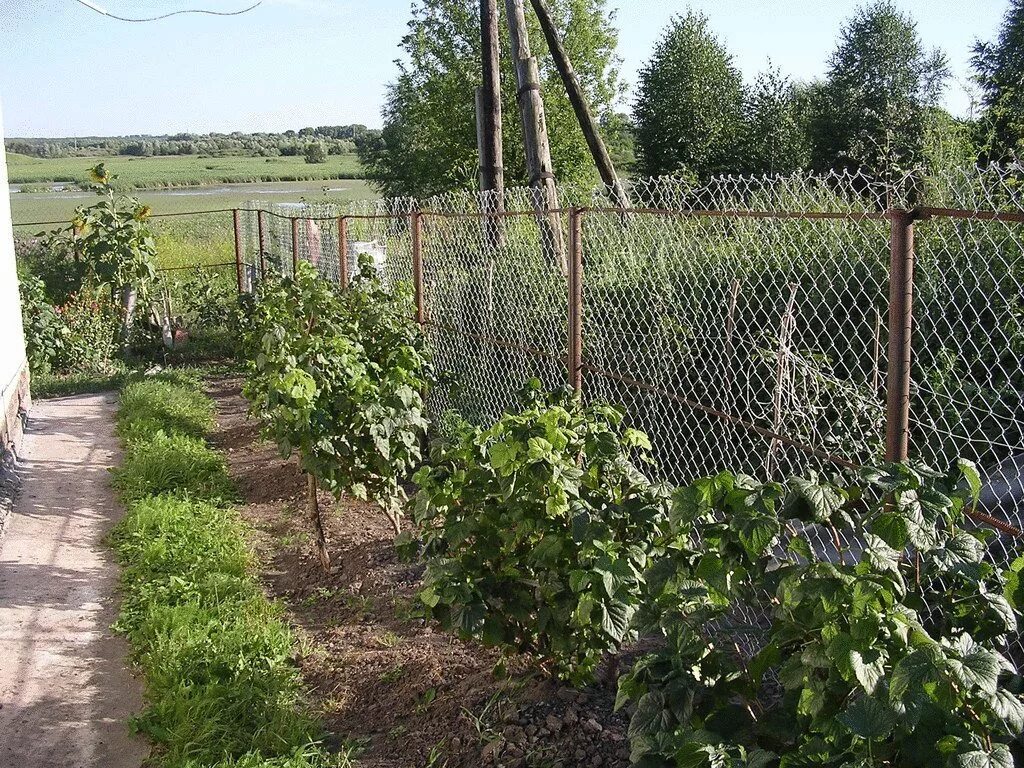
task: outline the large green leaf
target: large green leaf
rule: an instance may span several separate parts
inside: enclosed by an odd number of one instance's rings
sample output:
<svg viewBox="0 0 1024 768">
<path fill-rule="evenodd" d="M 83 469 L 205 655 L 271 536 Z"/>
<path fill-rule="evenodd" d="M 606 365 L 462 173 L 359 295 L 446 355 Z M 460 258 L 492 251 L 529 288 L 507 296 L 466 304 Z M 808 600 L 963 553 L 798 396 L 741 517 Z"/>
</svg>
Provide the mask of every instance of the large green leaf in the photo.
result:
<svg viewBox="0 0 1024 768">
<path fill-rule="evenodd" d="M 960 754 L 953 757 L 952 764 L 958 768 L 1014 768 L 1014 760 L 1008 748 L 1001 744 L 995 744 L 990 752 L 978 750 Z"/>
<path fill-rule="evenodd" d="M 874 698 L 865 696 L 857 699 L 838 715 L 837 719 L 853 733 L 866 739 L 882 739 L 890 734 L 896 722 L 895 714 L 887 705 Z"/>
</svg>

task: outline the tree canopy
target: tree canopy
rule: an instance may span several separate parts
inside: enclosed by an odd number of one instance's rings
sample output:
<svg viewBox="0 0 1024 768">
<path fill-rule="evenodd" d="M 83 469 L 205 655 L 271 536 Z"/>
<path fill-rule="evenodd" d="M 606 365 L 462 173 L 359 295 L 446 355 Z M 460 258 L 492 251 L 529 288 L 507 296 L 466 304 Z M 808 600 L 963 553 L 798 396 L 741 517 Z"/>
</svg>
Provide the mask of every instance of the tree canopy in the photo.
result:
<svg viewBox="0 0 1024 768">
<path fill-rule="evenodd" d="M 859 9 L 841 29 L 837 47 L 830 60 L 825 82 L 815 93 L 813 129 L 814 165 L 819 170 L 837 167 L 874 171 L 912 167 L 922 160 L 928 108 L 937 102 L 949 73 L 945 55 L 937 50 L 927 51 L 918 35 L 915 20 L 901 12 L 888 0 L 878 0 Z"/>
<path fill-rule="evenodd" d="M 810 161 L 810 140 L 808 134 L 809 88 L 799 86 L 775 68 L 770 68 L 758 75 L 753 85 L 746 92 L 744 100 L 744 126 L 743 172 L 757 174 L 781 174 L 792 173 L 807 167 Z"/>
<path fill-rule="evenodd" d="M 979 42 L 974 45 L 972 62 L 982 91 L 984 144 L 983 152 L 990 160 L 1020 158 L 1024 152 L 1024 0 L 1011 0 L 998 36 L 994 42 Z"/>
<path fill-rule="evenodd" d="M 416 0 L 402 47 L 405 57 L 398 62 L 399 76 L 389 86 L 383 113 L 383 129 L 379 139 L 364 145 L 359 153 L 372 178 L 384 195 L 425 197 L 454 189 L 476 187 L 478 164 L 475 112 L 475 90 L 480 83 L 481 62 L 478 3 L 474 0 Z M 599 120 L 609 114 L 620 89 L 616 53 L 617 35 L 605 0 L 556 0 L 549 5 L 581 83 Z M 596 178 L 585 140 L 545 45 L 537 19 L 527 12 L 532 50 L 539 61 L 554 169 L 560 184 L 587 183 Z M 506 182 L 511 185 L 528 183 L 521 128 L 516 101 L 516 83 L 507 35 L 502 35 L 502 105 L 504 113 L 504 161 Z"/>
<path fill-rule="evenodd" d="M 633 113 L 635 124 L 639 174 L 652 176 L 688 172 L 702 178 L 732 169 L 737 159 L 737 145 L 742 132 L 742 78 L 725 47 L 709 30 L 707 16 L 691 12 L 686 15 L 673 18 L 654 50 L 653 56 L 640 71 Z"/>
</svg>

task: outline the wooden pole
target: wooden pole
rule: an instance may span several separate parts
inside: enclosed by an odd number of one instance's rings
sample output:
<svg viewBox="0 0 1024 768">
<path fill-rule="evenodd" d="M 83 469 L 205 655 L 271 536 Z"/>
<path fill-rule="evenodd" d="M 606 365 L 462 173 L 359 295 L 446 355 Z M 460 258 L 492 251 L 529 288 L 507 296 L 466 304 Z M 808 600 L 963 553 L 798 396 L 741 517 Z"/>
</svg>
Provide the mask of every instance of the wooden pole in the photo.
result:
<svg viewBox="0 0 1024 768">
<path fill-rule="evenodd" d="M 422 237 L 422 213 L 417 211 L 411 214 L 412 265 L 415 306 L 415 317 L 418 324 L 422 327 L 426 322 L 423 270 Z"/>
<path fill-rule="evenodd" d="M 617 206 L 627 209 L 631 207 L 624 188 L 615 171 L 614 165 L 598 129 L 585 94 L 580 84 L 568 55 L 555 28 L 550 12 L 544 0 L 530 0 L 538 18 L 556 67 L 561 77 L 568 96 L 584 134 L 602 180 L 612 191 Z"/>
<path fill-rule="evenodd" d="M 260 276 L 261 280 L 265 280 L 266 276 L 266 258 L 267 254 L 266 235 L 264 219 L 264 212 L 258 209 L 257 214 L 258 241 L 260 264 Z"/>
<path fill-rule="evenodd" d="M 293 269 L 292 276 L 293 278 L 297 277 L 297 272 L 299 260 L 299 221 L 296 217 L 291 220 L 292 228 L 292 263 Z"/>
<path fill-rule="evenodd" d="M 512 54 L 517 78 L 517 99 L 523 127 L 525 155 L 531 186 L 540 192 L 535 202 L 538 210 L 546 213 L 546 219 L 542 219 L 542 237 L 546 252 L 550 253 L 563 274 L 569 274 L 560 217 L 551 211 L 559 209 L 559 197 L 554 173 L 537 60 L 531 54 L 523 0 L 505 0 Z"/>
<path fill-rule="evenodd" d="M 483 84 L 480 94 L 483 145 L 481 154 L 484 161 L 482 165 L 483 191 L 493 193 L 497 211 L 504 210 L 504 183 L 500 67 L 499 22 L 497 0 L 480 0 L 481 32 L 481 51 L 483 67 Z"/>
<path fill-rule="evenodd" d="M 795 309 L 796 296 L 799 286 L 795 283 L 790 283 L 788 300 L 780 324 L 775 385 L 773 400 L 773 433 L 780 434 L 782 427 L 783 391 L 785 386 L 785 380 L 789 370 L 790 341 L 796 328 Z M 773 438 L 769 446 L 765 464 L 765 480 L 771 480 L 775 469 L 775 455 L 780 444 L 778 440 Z"/>
<path fill-rule="evenodd" d="M 890 214 L 891 222 L 890 245 L 890 272 L 889 335 L 887 386 L 886 461 L 903 462 L 908 458 L 912 349 L 914 267 L 914 214 L 904 210 L 891 210 Z"/>
<path fill-rule="evenodd" d="M 570 212 L 570 234 L 571 254 L 568 279 L 568 357 L 567 361 L 569 384 L 578 394 L 582 391 L 583 351 L 583 210 L 573 207 Z"/>
</svg>

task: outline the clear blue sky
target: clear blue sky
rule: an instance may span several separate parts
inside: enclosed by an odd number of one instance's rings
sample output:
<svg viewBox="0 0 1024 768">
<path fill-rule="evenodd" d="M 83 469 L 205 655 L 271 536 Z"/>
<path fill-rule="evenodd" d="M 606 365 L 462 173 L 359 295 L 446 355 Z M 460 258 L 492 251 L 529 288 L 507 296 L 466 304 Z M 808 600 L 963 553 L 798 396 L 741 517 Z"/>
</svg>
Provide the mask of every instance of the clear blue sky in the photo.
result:
<svg viewBox="0 0 1024 768">
<path fill-rule="evenodd" d="M 265 0 L 263 6 L 241 17 L 184 16 L 149 24 L 126 24 L 104 18 L 70 0 L 0 0 L 0 85 L 6 136 L 108 135 L 138 133 L 282 130 L 310 125 L 361 123 L 377 126 L 385 85 L 395 74 L 394 60 L 409 16 L 410 0 Z M 630 85 L 670 16 L 690 8 L 704 10 L 718 36 L 725 40 L 744 76 L 751 79 L 769 60 L 798 80 L 821 76 L 841 22 L 860 4 L 851 0 L 609 0 L 617 8 L 623 75 Z M 897 4 L 916 18 L 925 44 L 946 50 L 957 79 L 966 81 L 970 46 L 976 38 L 991 39 L 1006 7 L 1005 0 L 908 0 Z M 246 0 L 93 0 L 107 10 L 124 15 L 144 15 L 192 7 L 231 11 L 249 4 Z M 965 115 L 970 101 L 963 88 L 952 82 L 946 97 L 948 108 Z"/>
</svg>

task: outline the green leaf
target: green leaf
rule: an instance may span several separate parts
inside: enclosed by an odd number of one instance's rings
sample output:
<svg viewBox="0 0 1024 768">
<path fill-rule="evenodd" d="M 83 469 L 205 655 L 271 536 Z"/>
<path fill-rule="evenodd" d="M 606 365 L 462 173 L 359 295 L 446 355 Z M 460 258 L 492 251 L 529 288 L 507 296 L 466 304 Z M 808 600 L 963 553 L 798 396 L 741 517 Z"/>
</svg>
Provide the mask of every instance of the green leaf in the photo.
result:
<svg viewBox="0 0 1024 768">
<path fill-rule="evenodd" d="M 1024 700 L 1021 695 L 1002 688 L 995 692 L 989 703 L 994 713 L 1005 725 L 1009 734 L 1019 734 L 1024 732 Z"/>
<path fill-rule="evenodd" d="M 889 735 L 896 722 L 896 717 L 892 710 L 882 702 L 874 698 L 865 696 L 856 700 L 837 716 L 837 720 L 849 729 L 852 733 L 866 739 L 881 739 Z"/>
<path fill-rule="evenodd" d="M 428 587 L 420 591 L 419 596 L 420 599 L 427 607 L 432 608 L 438 605 L 440 601 L 440 597 L 436 592 L 433 587 Z"/>
<path fill-rule="evenodd" d="M 615 601 L 608 604 L 602 603 L 602 619 L 601 626 L 603 631 L 616 642 L 621 642 L 628 632 L 632 612 L 626 605 L 620 602 Z"/>
<path fill-rule="evenodd" d="M 624 445 L 634 448 L 642 448 L 649 451 L 653 450 L 652 445 L 647 435 L 643 432 L 632 428 L 627 428 L 623 433 L 622 440 Z"/>
<path fill-rule="evenodd" d="M 976 686 L 985 692 L 992 694 L 996 692 L 1001 665 L 998 656 L 992 651 L 974 642 L 966 633 L 960 637 L 954 645 L 954 650 L 959 651 L 959 658 L 949 656 L 946 663 L 949 671 L 962 686 L 969 688 Z"/>
<path fill-rule="evenodd" d="M 1017 618 L 1017 613 L 1009 602 L 1003 595 L 988 593 L 984 593 L 980 596 L 999 617 L 1006 632 L 1012 632 L 1016 630 L 1018 625 Z"/>
<path fill-rule="evenodd" d="M 1008 748 L 1002 744 L 994 744 L 991 752 L 978 750 L 965 753 L 954 756 L 952 763 L 957 768 L 1014 768 L 1014 761 Z"/>
<path fill-rule="evenodd" d="M 640 697 L 628 728 L 628 734 L 631 739 L 648 734 L 656 734 L 664 730 L 672 720 L 666 706 L 664 694 L 660 691 L 650 691 Z"/>
<path fill-rule="evenodd" d="M 778 518 L 760 514 L 752 514 L 750 515 L 738 515 L 733 519 L 732 524 L 737 531 L 742 545 L 752 559 L 758 559 L 766 554 L 767 550 L 774 544 L 781 530 L 781 526 Z"/>
<path fill-rule="evenodd" d="M 563 541 L 556 536 L 546 536 L 537 545 L 533 551 L 533 557 L 539 565 L 549 565 L 556 562 L 563 549 Z"/>
<path fill-rule="evenodd" d="M 796 477 L 788 481 L 793 497 L 790 501 L 793 516 L 802 520 L 821 523 L 828 522 L 834 513 L 842 507 L 844 500 L 837 490 L 831 486 L 819 484 L 810 480 Z"/>
<path fill-rule="evenodd" d="M 956 535 L 949 539 L 941 549 L 933 552 L 932 556 L 939 565 L 948 569 L 959 563 L 977 563 L 982 561 L 985 553 L 985 546 L 983 542 L 966 531 L 959 531 Z"/>
<path fill-rule="evenodd" d="M 976 465 L 970 461 L 962 458 L 957 460 L 956 465 L 967 488 L 973 500 L 977 500 L 982 488 L 982 479 Z"/>
<path fill-rule="evenodd" d="M 883 652 L 876 650 L 864 653 L 854 649 L 850 654 L 850 663 L 855 677 L 868 694 L 874 694 L 879 683 L 885 675 L 885 667 L 886 657 Z"/>
<path fill-rule="evenodd" d="M 895 513 L 882 513 L 870 524 L 870 530 L 892 548 L 896 550 L 903 550 L 909 542 L 909 531 L 907 523 L 904 517 Z"/>
</svg>

